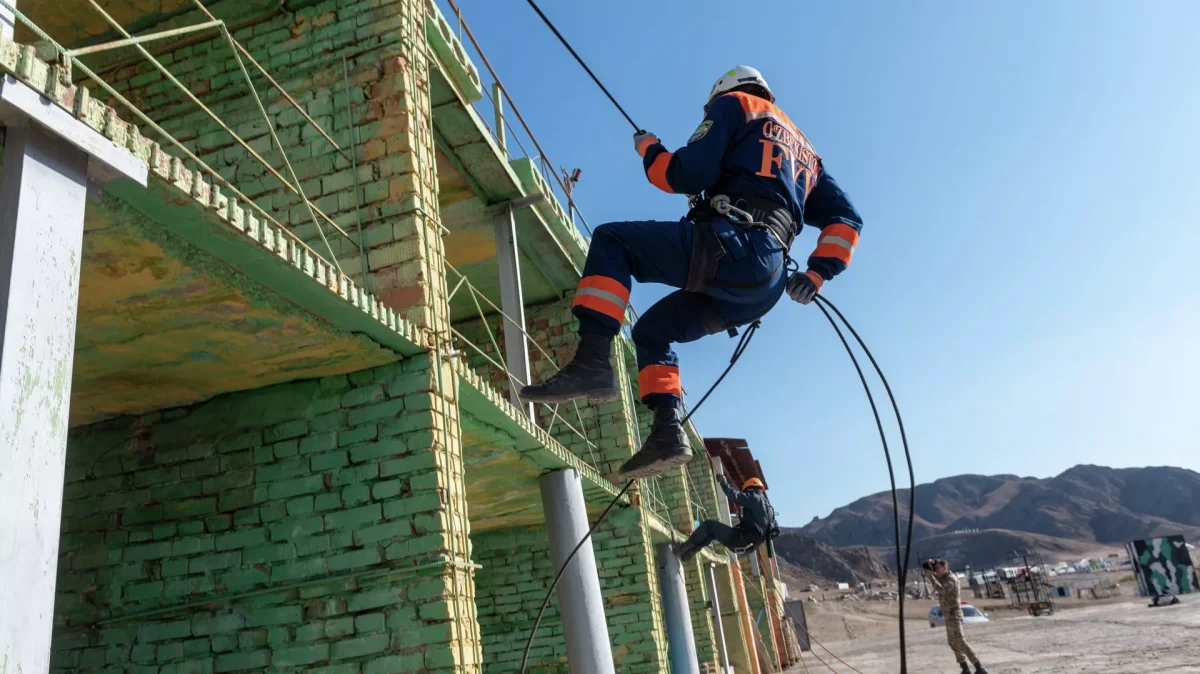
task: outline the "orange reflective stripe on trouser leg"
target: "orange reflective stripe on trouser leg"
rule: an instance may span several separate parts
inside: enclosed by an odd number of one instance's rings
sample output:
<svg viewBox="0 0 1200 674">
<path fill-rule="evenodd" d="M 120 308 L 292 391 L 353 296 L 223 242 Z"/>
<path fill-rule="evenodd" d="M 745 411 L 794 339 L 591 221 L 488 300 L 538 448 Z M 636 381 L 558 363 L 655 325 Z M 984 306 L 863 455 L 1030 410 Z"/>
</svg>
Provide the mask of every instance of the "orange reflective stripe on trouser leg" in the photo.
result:
<svg viewBox="0 0 1200 674">
<path fill-rule="evenodd" d="M 660 365 L 656 364 L 643 367 L 639 373 L 639 392 L 642 397 L 652 394 L 671 394 L 682 397 L 682 390 L 678 366 Z"/>
<path fill-rule="evenodd" d="M 619 322 L 623 321 L 630 290 L 617 281 L 608 277 L 594 275 L 585 277 L 580 281 L 573 304 L 573 306 L 583 307 L 597 312 L 614 319 Z"/>
</svg>

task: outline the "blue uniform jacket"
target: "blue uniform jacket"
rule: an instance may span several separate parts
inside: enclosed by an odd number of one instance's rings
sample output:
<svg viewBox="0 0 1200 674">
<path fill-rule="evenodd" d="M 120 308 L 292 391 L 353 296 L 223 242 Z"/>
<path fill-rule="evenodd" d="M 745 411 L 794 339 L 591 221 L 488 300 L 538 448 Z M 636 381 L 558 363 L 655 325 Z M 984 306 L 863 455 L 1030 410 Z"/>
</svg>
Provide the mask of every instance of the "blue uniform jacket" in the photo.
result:
<svg viewBox="0 0 1200 674">
<path fill-rule="evenodd" d="M 739 525 L 746 533 L 760 537 L 765 537 L 771 525 L 773 517 L 766 499 L 765 494 L 761 491 L 742 491 L 738 490 L 726 482 L 720 482 L 720 486 L 730 500 L 741 507 L 740 521 Z"/>
<path fill-rule="evenodd" d="M 734 199 L 752 197 L 770 200 L 790 210 L 796 222 L 815 226 L 821 230 L 817 246 L 808 260 L 809 274 L 819 286 L 823 280 L 829 280 L 847 267 L 862 227 L 861 219 L 848 198 L 825 168 L 805 136 L 795 127 L 783 111 L 767 100 L 741 92 L 731 92 L 713 100 L 703 121 L 683 148 L 671 153 L 659 142 L 646 147 L 643 157 L 645 171 L 651 183 L 668 193 L 717 195 L 724 194 Z"/>
</svg>

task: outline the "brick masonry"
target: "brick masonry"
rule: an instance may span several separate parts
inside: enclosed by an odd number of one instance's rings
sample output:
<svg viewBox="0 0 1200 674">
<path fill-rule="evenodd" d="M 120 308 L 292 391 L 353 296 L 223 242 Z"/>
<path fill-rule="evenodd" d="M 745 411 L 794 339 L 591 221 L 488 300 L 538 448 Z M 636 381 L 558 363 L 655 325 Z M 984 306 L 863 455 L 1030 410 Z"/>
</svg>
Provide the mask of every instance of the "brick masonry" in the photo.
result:
<svg viewBox="0 0 1200 674">
<path fill-rule="evenodd" d="M 341 153 L 277 91 L 252 74 L 270 121 L 265 120 L 254 101 L 231 46 L 221 36 L 158 55 L 176 77 L 230 128 L 223 128 L 148 63 L 113 64 L 107 78 L 135 105 L 152 116 L 162 127 L 323 256 L 335 258 L 342 270 L 413 324 L 430 329 L 446 317 L 443 258 L 441 254 L 437 176 L 429 96 L 432 55 L 425 39 L 426 3 L 421 0 L 361 0 L 354 2 L 324 1 L 293 12 L 281 12 L 235 31 L 233 36 L 264 66 L 342 149 Z M 295 172 L 299 190 L 346 232 L 345 236 L 311 212 L 300 196 L 281 181 L 293 182 L 284 162 L 285 154 Z M 254 154 L 278 169 L 276 177 Z"/>
<path fill-rule="evenodd" d="M 65 496 L 54 653 L 55 670 L 218 672 L 250 670 L 384 673 L 509 671 L 533 600 L 550 580 L 549 558 L 539 529 L 484 533 L 470 540 L 455 384 L 441 385 L 433 355 L 350 375 L 223 396 L 206 403 L 77 429 L 72 436 Z M 126 96 L 318 252 L 332 255 L 345 271 L 423 332 L 429 346 L 447 338 L 448 315 L 429 95 L 432 60 L 422 30 L 430 9 L 420 0 L 324 1 L 237 28 L 235 35 L 358 164 L 334 149 L 292 106 L 255 76 L 269 119 L 263 120 L 223 39 L 194 41 L 159 58 L 250 146 L 245 148 L 148 66 L 117 64 L 107 75 Z M 618 672 L 666 672 L 666 645 L 648 512 L 634 508 L 618 510 L 596 534 L 595 545 Z M 651 415 L 636 403 L 636 367 L 621 343 L 613 356 L 624 399 L 603 406 L 582 405 L 557 419 L 543 409 L 539 420 L 562 444 L 609 475 L 637 449 L 636 408 L 645 435 Z M 576 339 L 568 299 L 529 309 L 529 330 L 551 355 L 532 354 L 534 377 L 541 380 L 570 359 Z M 690 533 L 696 513 L 690 504 L 712 486 L 705 461 L 663 478 L 655 500 L 637 499 L 677 528 Z M 284 149 L 304 193 L 349 233 L 362 224 L 362 243 L 313 224 L 308 207 L 251 155 L 282 168 Z M 687 570 L 700 661 L 716 661 L 699 565 Z M 535 650 L 542 671 L 562 671 L 561 635 L 551 614 Z M 471 572 L 470 543 L 484 571 Z"/>
<path fill-rule="evenodd" d="M 594 535 L 594 547 L 616 670 L 620 672 L 655 673 L 667 671 L 666 643 L 656 569 L 647 553 L 649 538 L 639 509 L 623 509 L 615 511 Z M 475 557 L 485 568 L 477 575 L 477 601 L 486 672 L 518 671 L 524 645 L 539 607 L 554 574 L 546 534 L 542 526 L 484 532 L 473 537 Z M 566 653 L 556 599 L 551 601 L 532 647 L 529 671 L 544 674 L 567 671 Z"/>
<path fill-rule="evenodd" d="M 54 668 L 61 671 L 121 668 L 127 671 L 218 672 L 261 669 L 336 672 L 478 672 L 479 657 L 472 576 L 467 567 L 467 523 L 455 407 L 439 405 L 438 382 L 427 356 L 338 378 L 300 382 L 221 397 L 197 406 L 120 419 L 76 430 L 70 441 L 56 612 Z"/>
</svg>

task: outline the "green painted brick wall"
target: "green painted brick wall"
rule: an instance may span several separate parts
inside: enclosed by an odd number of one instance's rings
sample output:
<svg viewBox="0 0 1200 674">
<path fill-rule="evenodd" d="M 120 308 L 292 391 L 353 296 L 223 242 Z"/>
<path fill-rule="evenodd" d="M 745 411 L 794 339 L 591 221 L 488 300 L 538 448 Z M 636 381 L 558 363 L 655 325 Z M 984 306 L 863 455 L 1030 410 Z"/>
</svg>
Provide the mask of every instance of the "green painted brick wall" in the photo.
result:
<svg viewBox="0 0 1200 674">
<path fill-rule="evenodd" d="M 224 396 L 191 407 L 114 420 L 74 430 L 69 441 L 54 637 L 54 669 L 61 671 L 225 672 L 251 670 L 385 673 L 478 671 L 473 582 L 463 565 L 469 529 L 462 494 L 462 467 L 445 445 L 456 446 L 457 423 L 438 414 L 436 382 L 427 356 L 345 376 L 299 382 Z"/>
<path fill-rule="evenodd" d="M 252 83 L 267 112 L 264 120 L 229 43 L 220 36 L 168 52 L 171 73 L 222 121 L 217 122 L 148 63 L 125 65 L 108 74 L 117 89 L 217 172 L 319 254 L 337 261 L 342 271 L 417 326 L 428 327 L 439 304 L 444 274 L 439 257 L 426 252 L 437 249 L 438 187 L 430 103 L 430 73 L 436 58 L 425 40 L 425 18 L 432 4 L 422 0 L 323 0 L 293 12 L 282 12 L 234 32 L 234 36 L 340 147 L 340 151 L 248 63 Z M 298 185 L 311 203 L 335 221 L 344 233 L 317 216 L 318 225 L 301 197 L 283 184 L 293 182 L 284 157 L 295 171 Z M 254 154 L 276 169 L 273 173 Z M 268 132 L 274 128 L 279 144 Z"/>
<path fill-rule="evenodd" d="M 490 674 L 518 671 L 524 646 L 539 607 L 554 574 L 544 527 L 529 527 L 483 532 L 472 537 L 474 559 L 485 567 L 476 577 L 477 604 L 483 645 L 484 671 Z M 647 559 L 648 546 L 638 509 L 624 509 L 613 512 L 592 537 L 617 672 L 656 673 L 667 671 L 665 630 L 662 619 L 659 588 L 652 560 Z M 531 650 L 529 671 L 545 674 L 566 671 L 567 663 L 557 601 L 552 599 Z"/>
<path fill-rule="evenodd" d="M 622 463 L 632 455 L 637 445 L 628 404 L 630 390 L 619 347 L 614 355 L 614 365 L 618 375 L 618 385 L 625 394 L 624 399 L 597 405 L 581 400 L 559 406 L 557 418 L 549 406 L 537 406 L 537 423 L 546 430 L 561 444 L 605 475 L 614 475 Z M 574 318 L 570 313 L 571 298 L 527 308 L 526 331 L 541 348 L 530 347 L 530 369 L 533 381 L 544 381 L 573 358 L 578 340 Z M 490 316 L 485 319 L 474 318 L 456 322 L 454 327 L 471 344 L 478 348 L 462 347 L 469 365 L 496 389 L 507 393 L 511 387 L 510 378 L 491 362 L 503 363 L 505 342 L 500 316 Z"/>
</svg>

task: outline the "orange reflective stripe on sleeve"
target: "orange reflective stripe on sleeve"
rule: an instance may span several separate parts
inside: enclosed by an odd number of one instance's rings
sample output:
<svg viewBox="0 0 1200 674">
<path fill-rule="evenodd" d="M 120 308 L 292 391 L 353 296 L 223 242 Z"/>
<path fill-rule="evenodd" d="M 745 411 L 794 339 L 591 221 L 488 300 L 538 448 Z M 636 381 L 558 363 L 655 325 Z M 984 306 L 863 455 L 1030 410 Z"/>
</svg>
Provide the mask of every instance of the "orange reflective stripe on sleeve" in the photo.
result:
<svg viewBox="0 0 1200 674">
<path fill-rule="evenodd" d="M 829 225 L 822 229 L 820 238 L 823 240 L 827 237 L 834 237 L 847 241 L 851 250 L 858 244 L 859 234 L 852 226 L 840 222 Z"/>
<path fill-rule="evenodd" d="M 641 396 L 653 394 L 672 394 L 682 397 L 682 390 L 678 366 L 659 365 L 655 364 L 647 366 L 639 371 L 639 392 Z"/>
<path fill-rule="evenodd" d="M 662 152 L 656 157 L 647 171 L 647 177 L 652 184 L 665 192 L 671 194 L 675 193 L 668 182 L 666 174 L 668 167 L 673 156 L 672 152 Z"/>
<path fill-rule="evenodd" d="M 826 257 L 838 259 L 849 265 L 855 247 L 858 241 L 859 235 L 857 231 L 849 225 L 842 223 L 836 223 L 823 228 L 818 240 L 818 246 L 812 255 L 816 257 Z"/>
<path fill-rule="evenodd" d="M 623 321 L 630 291 L 619 282 L 608 277 L 592 275 L 581 279 L 572 306 L 580 306 L 598 312 L 619 322 Z"/>
</svg>

